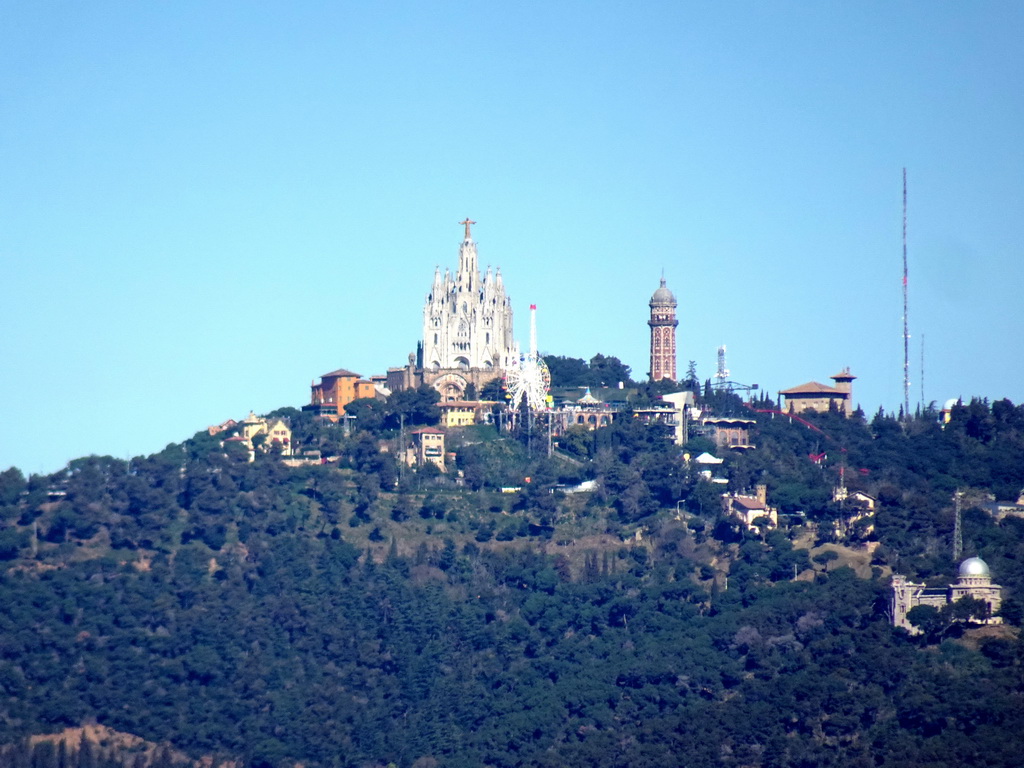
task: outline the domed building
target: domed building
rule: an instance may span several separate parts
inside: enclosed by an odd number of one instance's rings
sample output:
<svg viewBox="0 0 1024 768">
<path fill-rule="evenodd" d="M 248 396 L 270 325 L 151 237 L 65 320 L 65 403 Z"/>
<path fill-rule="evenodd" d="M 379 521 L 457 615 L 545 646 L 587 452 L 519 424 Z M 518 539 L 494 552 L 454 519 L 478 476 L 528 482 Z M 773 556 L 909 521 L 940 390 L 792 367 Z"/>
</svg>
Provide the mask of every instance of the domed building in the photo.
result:
<svg viewBox="0 0 1024 768">
<path fill-rule="evenodd" d="M 660 286 L 653 294 L 649 303 L 650 311 L 649 326 L 651 330 L 650 357 L 650 381 L 666 380 L 676 381 L 676 328 L 678 324 L 676 317 L 677 303 L 674 294 L 666 287 L 666 281 L 663 276 L 660 281 Z"/>
<path fill-rule="evenodd" d="M 919 605 L 929 605 L 939 609 L 968 597 L 982 601 L 988 605 L 987 616 L 973 618 L 974 623 L 1001 624 L 1003 619 L 995 615 L 1000 610 L 1002 586 L 993 584 L 989 566 L 980 557 L 972 557 L 963 561 L 959 568 L 957 581 L 945 588 L 931 587 L 911 582 L 904 575 L 894 574 L 892 580 L 892 595 L 890 603 L 890 613 L 893 625 L 916 633 L 917 629 L 907 620 L 907 612 Z"/>
</svg>

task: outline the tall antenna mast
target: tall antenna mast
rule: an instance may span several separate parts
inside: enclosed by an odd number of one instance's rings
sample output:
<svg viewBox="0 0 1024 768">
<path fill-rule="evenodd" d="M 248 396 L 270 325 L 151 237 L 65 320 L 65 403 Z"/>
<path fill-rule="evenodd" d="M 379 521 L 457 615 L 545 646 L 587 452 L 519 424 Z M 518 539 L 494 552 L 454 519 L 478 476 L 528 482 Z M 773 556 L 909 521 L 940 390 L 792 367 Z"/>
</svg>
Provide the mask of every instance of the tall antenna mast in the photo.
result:
<svg viewBox="0 0 1024 768">
<path fill-rule="evenodd" d="M 954 492 L 955 514 L 954 530 L 952 552 L 954 562 L 959 562 L 963 549 L 961 492 L 959 488 Z"/>
<path fill-rule="evenodd" d="M 904 166 L 903 171 L 903 276 L 902 280 L 903 296 L 903 331 L 904 353 L 904 419 L 908 421 L 910 417 L 909 406 L 909 391 L 910 387 L 909 372 L 909 341 L 908 318 L 908 277 L 907 254 L 907 177 L 906 170 Z"/>
<path fill-rule="evenodd" d="M 531 303 L 530 308 L 530 353 L 535 360 L 537 356 L 537 339 L 536 316 L 536 305 Z"/>
<path fill-rule="evenodd" d="M 729 376 L 729 371 L 726 367 L 726 346 L 723 345 L 718 348 L 717 355 L 717 370 L 715 376 L 717 380 L 716 384 L 720 387 L 723 387 Z"/>
<path fill-rule="evenodd" d="M 920 400 L 922 413 L 927 406 L 925 398 L 925 335 L 922 331 L 921 338 L 921 355 L 920 378 Z"/>
</svg>

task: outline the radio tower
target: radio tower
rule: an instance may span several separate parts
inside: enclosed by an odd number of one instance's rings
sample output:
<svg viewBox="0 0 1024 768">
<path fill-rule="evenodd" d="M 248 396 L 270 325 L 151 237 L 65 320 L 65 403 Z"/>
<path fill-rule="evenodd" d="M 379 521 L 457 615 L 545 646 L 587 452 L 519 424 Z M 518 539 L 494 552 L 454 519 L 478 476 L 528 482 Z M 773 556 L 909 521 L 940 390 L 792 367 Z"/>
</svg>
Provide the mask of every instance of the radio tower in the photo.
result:
<svg viewBox="0 0 1024 768">
<path fill-rule="evenodd" d="M 921 357 L 920 374 L 919 397 L 922 414 L 927 406 L 925 399 L 925 335 L 922 331 L 921 338 Z"/>
<path fill-rule="evenodd" d="M 717 370 L 715 375 L 717 388 L 725 388 L 729 375 L 729 371 L 726 367 L 726 346 L 723 345 L 718 348 L 717 357 Z"/>
<path fill-rule="evenodd" d="M 955 515 L 952 551 L 954 562 L 958 562 L 962 554 L 963 550 L 962 521 L 961 492 L 958 488 L 954 494 L 955 509 L 954 511 Z"/>
<path fill-rule="evenodd" d="M 909 341 L 908 318 L 908 277 L 907 254 L 907 179 L 906 170 L 904 166 L 903 171 L 903 275 L 902 279 L 903 299 L 903 334 L 904 356 L 904 419 L 908 421 L 910 417 L 909 404 L 909 392 L 910 388 L 909 371 Z"/>
</svg>

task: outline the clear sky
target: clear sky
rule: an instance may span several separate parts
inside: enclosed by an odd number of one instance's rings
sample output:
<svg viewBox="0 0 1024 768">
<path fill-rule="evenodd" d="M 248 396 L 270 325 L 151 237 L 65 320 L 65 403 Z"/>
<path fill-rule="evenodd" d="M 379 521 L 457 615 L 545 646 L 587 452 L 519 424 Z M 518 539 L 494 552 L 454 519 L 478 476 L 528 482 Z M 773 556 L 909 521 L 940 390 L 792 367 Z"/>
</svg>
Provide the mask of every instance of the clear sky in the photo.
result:
<svg viewBox="0 0 1024 768">
<path fill-rule="evenodd" d="M 702 380 L 714 374 L 717 347 L 725 343 L 733 379 L 774 391 L 852 368 L 856 399 L 868 413 L 902 404 L 902 167 L 908 168 L 912 404 L 921 401 L 921 343 L 924 338 L 924 400 L 977 396 L 1024 401 L 1024 303 L 1024 4 L 1017 2 L 391 2 L 14 2 L 0 9 L 0 466 L 47 473 L 89 452 L 123 457 L 151 453 L 224 419 L 308 402 L 310 380 L 341 366 L 367 376 L 403 363 L 419 339 L 422 305 L 436 265 L 455 267 L 463 217 L 474 219 L 481 264 L 501 265 L 516 310 L 516 338 L 528 341 L 528 304 L 537 303 L 541 351 L 572 356 L 617 355 L 639 376 L 648 370 L 648 301 L 663 271 L 679 302 L 679 376 L 693 359 Z"/>
</svg>

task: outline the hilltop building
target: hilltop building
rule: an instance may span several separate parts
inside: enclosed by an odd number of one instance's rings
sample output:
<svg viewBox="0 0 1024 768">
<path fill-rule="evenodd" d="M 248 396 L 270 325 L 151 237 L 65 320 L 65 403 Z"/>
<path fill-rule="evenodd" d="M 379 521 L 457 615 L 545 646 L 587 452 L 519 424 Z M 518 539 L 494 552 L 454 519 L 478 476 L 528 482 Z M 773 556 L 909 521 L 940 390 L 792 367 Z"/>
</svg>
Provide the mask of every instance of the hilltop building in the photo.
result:
<svg viewBox="0 0 1024 768">
<path fill-rule="evenodd" d="M 504 403 L 497 401 L 474 400 L 470 401 L 451 400 L 439 402 L 438 407 L 441 413 L 440 423 L 444 428 L 463 427 L 479 424 L 491 424 L 496 422 L 496 412 L 504 407 Z"/>
<path fill-rule="evenodd" d="M 621 410 L 616 405 L 602 401 L 593 395 L 590 387 L 586 387 L 584 394 L 577 399 L 562 402 L 552 414 L 556 420 L 558 433 L 562 434 L 571 427 L 576 426 L 584 427 L 590 431 L 603 427 L 609 426 Z"/>
<path fill-rule="evenodd" d="M 767 504 L 766 488 L 765 484 L 757 484 L 754 496 L 742 494 L 723 495 L 723 499 L 726 513 L 738 518 L 746 528 L 751 529 L 758 518 L 767 518 L 769 528 L 778 528 L 778 509 Z"/>
<path fill-rule="evenodd" d="M 425 427 L 413 431 L 411 435 L 413 439 L 413 446 L 408 450 L 405 459 L 407 465 L 412 466 L 423 467 L 428 463 L 432 464 L 442 472 L 446 472 L 445 461 L 445 434 L 442 430 L 431 427 Z"/>
<path fill-rule="evenodd" d="M 841 536 L 846 536 L 855 530 L 855 526 L 860 523 L 860 535 L 869 535 L 875 530 L 874 517 L 878 504 L 877 498 L 861 490 L 851 490 L 847 488 L 844 480 L 833 491 L 832 500 L 840 505 L 840 515 L 834 522 L 836 533 Z"/>
<path fill-rule="evenodd" d="M 500 377 L 518 353 L 513 337 L 513 314 L 510 300 L 505 291 L 500 267 L 493 275 L 489 266 L 481 279 L 478 265 L 477 246 L 471 235 L 471 225 L 476 224 L 468 218 L 461 223 L 466 230 L 459 248 L 459 265 L 454 276 L 446 269 L 443 278 L 438 266 L 423 308 L 423 336 L 416 353 L 410 355 L 408 366 L 388 370 L 387 387 L 392 391 L 418 387 L 424 384 L 432 386 L 440 392 L 442 401 L 465 400 L 470 383 L 479 391 L 488 382 Z"/>
<path fill-rule="evenodd" d="M 655 381 L 666 379 L 676 381 L 676 328 L 678 324 L 676 317 L 677 302 L 672 292 L 667 288 L 665 280 L 662 276 L 659 288 L 654 292 L 649 303 L 650 311 L 650 319 L 648 323 L 650 330 L 650 380 Z"/>
<path fill-rule="evenodd" d="M 273 446 L 280 450 L 282 456 L 288 456 L 292 455 L 292 432 L 288 424 L 281 418 L 270 419 L 263 417 L 258 417 L 251 411 L 249 415 L 241 424 L 242 429 L 241 436 L 248 444 L 251 452 L 255 448 L 254 438 L 258 435 L 265 435 L 263 446 L 264 452 Z"/>
<path fill-rule="evenodd" d="M 292 431 L 287 421 L 279 417 L 271 418 L 261 417 L 250 411 L 248 417 L 240 423 L 230 420 L 217 427 L 211 427 L 207 430 L 211 435 L 230 432 L 231 436 L 225 438 L 222 443 L 239 443 L 249 452 L 249 462 L 254 461 L 257 448 L 265 453 L 275 450 L 283 457 L 292 457 Z"/>
<path fill-rule="evenodd" d="M 230 430 L 237 426 L 238 422 L 232 419 L 227 419 L 227 420 L 218 425 L 208 426 L 207 431 L 210 436 L 213 436 L 222 432 Z"/>
<path fill-rule="evenodd" d="M 339 369 L 322 375 L 320 383 L 311 383 L 311 402 L 301 410 L 313 412 L 317 415 L 336 422 L 344 415 L 345 406 L 357 399 L 375 397 L 376 389 L 373 382 L 363 379 L 359 374 L 343 369 Z"/>
<path fill-rule="evenodd" d="M 784 410 L 796 414 L 811 410 L 825 413 L 833 407 L 848 417 L 853 413 L 852 382 L 856 377 L 850 373 L 850 369 L 847 367 L 831 377 L 836 382 L 833 387 L 813 381 L 779 392 L 786 400 Z"/>
<path fill-rule="evenodd" d="M 946 400 L 940 412 L 940 421 L 943 426 L 947 424 L 951 421 L 954 408 L 963 405 L 961 398 L 951 398 Z"/>
<path fill-rule="evenodd" d="M 892 594 L 890 602 L 890 614 L 893 625 L 914 632 L 918 631 L 907 619 L 908 612 L 918 605 L 929 605 L 940 609 L 966 597 L 974 598 L 988 604 L 988 615 L 972 618 L 973 622 L 987 624 L 1001 624 L 1003 619 L 995 615 L 1001 607 L 1002 586 L 993 583 L 988 565 L 981 558 L 971 557 L 961 563 L 957 581 L 947 587 L 931 588 L 909 581 L 904 575 L 894 574 L 892 580 Z"/>
<path fill-rule="evenodd" d="M 749 450 L 755 448 L 750 439 L 750 429 L 756 425 L 756 420 L 738 417 L 707 417 L 702 420 L 701 425 L 705 434 L 714 441 L 717 448 L 721 450 L 730 449 L 737 451 Z"/>
<path fill-rule="evenodd" d="M 649 408 L 633 408 L 634 417 L 646 424 L 659 424 L 670 428 L 673 443 L 681 446 L 686 442 L 688 431 L 688 411 L 694 407 L 694 395 L 690 390 L 662 395 L 661 402 Z"/>
</svg>

